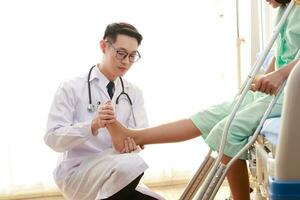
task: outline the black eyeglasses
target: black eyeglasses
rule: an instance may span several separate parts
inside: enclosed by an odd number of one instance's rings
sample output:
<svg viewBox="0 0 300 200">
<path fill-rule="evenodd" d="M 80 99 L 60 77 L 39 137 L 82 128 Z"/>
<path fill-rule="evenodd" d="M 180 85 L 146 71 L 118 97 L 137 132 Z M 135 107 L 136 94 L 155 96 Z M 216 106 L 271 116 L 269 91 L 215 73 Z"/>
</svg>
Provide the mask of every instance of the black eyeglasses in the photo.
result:
<svg viewBox="0 0 300 200">
<path fill-rule="evenodd" d="M 114 50 L 116 53 L 116 58 L 119 60 L 123 60 L 127 58 L 128 56 L 129 58 L 129 62 L 133 63 L 138 61 L 141 57 L 140 53 L 137 51 L 134 52 L 129 54 L 129 53 L 124 50 L 122 50 L 115 48 L 111 42 L 107 41 Z"/>
</svg>

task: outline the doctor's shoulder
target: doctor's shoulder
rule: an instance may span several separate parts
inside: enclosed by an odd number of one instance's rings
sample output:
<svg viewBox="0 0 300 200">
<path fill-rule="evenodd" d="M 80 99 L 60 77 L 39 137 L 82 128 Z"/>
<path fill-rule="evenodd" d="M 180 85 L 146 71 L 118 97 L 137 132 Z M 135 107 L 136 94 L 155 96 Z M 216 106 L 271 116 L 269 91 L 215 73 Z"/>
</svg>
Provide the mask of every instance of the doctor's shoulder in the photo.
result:
<svg viewBox="0 0 300 200">
<path fill-rule="evenodd" d="M 77 76 L 72 78 L 66 79 L 60 83 L 56 93 L 56 95 L 63 95 L 67 98 L 71 98 L 75 99 L 78 98 L 86 86 L 86 75 L 80 75 L 82 76 Z"/>
</svg>

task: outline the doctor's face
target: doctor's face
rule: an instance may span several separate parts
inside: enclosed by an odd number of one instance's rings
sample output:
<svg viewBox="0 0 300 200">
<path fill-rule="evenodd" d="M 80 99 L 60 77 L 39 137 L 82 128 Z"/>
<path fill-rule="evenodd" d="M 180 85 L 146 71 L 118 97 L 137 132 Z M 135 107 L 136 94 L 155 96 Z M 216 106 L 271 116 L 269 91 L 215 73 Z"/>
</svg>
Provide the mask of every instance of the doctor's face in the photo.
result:
<svg viewBox="0 0 300 200">
<path fill-rule="evenodd" d="M 277 8 L 278 7 L 282 5 L 275 0 L 266 0 L 269 4 L 270 5 L 274 8 Z"/>
<path fill-rule="evenodd" d="M 100 43 L 104 54 L 103 61 L 102 72 L 106 75 L 111 79 L 114 79 L 120 76 L 123 76 L 130 68 L 133 64 L 135 62 L 140 58 L 140 55 L 138 51 L 137 52 L 138 47 L 138 43 L 136 39 L 132 37 L 130 37 L 126 35 L 118 35 L 115 42 L 113 43 L 110 41 L 106 41 L 102 40 Z"/>
</svg>

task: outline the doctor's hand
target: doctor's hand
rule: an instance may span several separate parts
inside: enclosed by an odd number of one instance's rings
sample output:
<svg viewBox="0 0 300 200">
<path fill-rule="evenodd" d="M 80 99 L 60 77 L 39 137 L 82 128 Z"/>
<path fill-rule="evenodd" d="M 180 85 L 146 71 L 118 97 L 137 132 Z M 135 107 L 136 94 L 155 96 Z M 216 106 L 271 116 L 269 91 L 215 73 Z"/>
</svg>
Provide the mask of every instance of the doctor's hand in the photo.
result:
<svg viewBox="0 0 300 200">
<path fill-rule="evenodd" d="M 120 152 L 123 153 L 130 153 L 130 152 L 143 150 L 146 147 L 143 145 L 136 145 L 136 144 L 133 138 L 127 137 L 124 141 L 124 149 Z"/>
<path fill-rule="evenodd" d="M 282 71 L 278 70 L 255 78 L 251 86 L 251 90 L 254 91 L 258 91 L 271 95 L 277 94 L 278 90 L 283 83 L 285 79 L 285 76 L 280 72 Z"/>
<path fill-rule="evenodd" d="M 97 115 L 96 116 L 92 121 L 92 126 L 91 124 L 92 130 L 92 132 L 95 137 L 98 133 L 98 129 L 106 127 L 107 124 L 115 122 L 116 118 L 116 116 L 112 105 L 110 101 L 106 103 L 100 106 L 99 106 Z"/>
<path fill-rule="evenodd" d="M 138 149 L 138 147 L 135 142 L 133 138 L 127 137 L 124 141 L 124 149 L 120 152 L 123 153 L 129 153 L 134 151 Z"/>
</svg>

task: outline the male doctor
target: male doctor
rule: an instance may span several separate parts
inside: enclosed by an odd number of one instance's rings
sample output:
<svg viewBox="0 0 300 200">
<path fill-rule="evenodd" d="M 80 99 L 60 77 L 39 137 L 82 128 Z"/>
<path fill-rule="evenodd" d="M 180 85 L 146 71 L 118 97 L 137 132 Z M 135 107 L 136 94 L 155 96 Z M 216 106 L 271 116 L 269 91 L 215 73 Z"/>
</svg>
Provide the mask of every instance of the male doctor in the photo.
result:
<svg viewBox="0 0 300 200">
<path fill-rule="evenodd" d="M 143 37 L 134 26 L 126 23 L 112 23 L 107 26 L 103 38 L 100 42 L 100 47 L 103 54 L 102 61 L 90 69 L 89 73 L 65 82 L 61 85 L 57 91 L 48 116 L 47 131 L 44 138 L 47 145 L 55 151 L 62 153 L 54 173 L 54 179 L 66 199 L 75 200 L 98 200 L 102 199 L 113 200 L 143 200 L 164 199 L 158 195 L 138 185 L 143 174 L 148 166 L 135 151 L 137 147 L 132 139 L 128 137 L 124 150 L 120 153 L 115 150 L 112 145 L 111 137 L 106 128 L 107 124 L 113 122 L 117 119 L 127 127 L 136 128 L 146 127 L 148 124 L 144 106 L 142 92 L 135 86 L 121 78 L 140 57 L 138 49 Z"/>
</svg>

